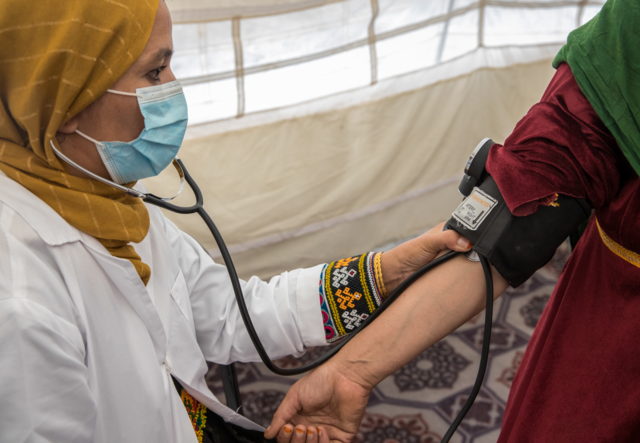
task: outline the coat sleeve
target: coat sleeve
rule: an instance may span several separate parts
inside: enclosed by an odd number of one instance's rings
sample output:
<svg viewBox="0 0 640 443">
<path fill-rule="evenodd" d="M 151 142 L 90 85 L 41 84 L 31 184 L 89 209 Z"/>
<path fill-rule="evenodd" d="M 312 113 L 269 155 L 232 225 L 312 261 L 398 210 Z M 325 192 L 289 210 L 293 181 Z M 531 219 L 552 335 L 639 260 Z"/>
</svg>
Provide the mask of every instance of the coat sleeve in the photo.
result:
<svg viewBox="0 0 640 443">
<path fill-rule="evenodd" d="M 215 263 L 202 247 L 191 237 L 177 228 L 173 223 L 165 218 L 165 229 L 186 281 L 199 345 L 207 361 L 223 364 L 239 361 L 259 361 L 259 357 L 249 337 L 239 312 L 226 267 Z M 269 356 L 273 359 L 289 355 L 300 356 L 306 348 L 326 344 L 320 304 L 319 284 L 324 264 L 312 268 L 290 271 L 274 277 L 268 283 L 256 277 L 240 282 L 245 300 L 255 328 Z"/>
<path fill-rule="evenodd" d="M 0 305 L 0 400 L 0 443 L 43 442 L 93 442 L 98 410 L 89 388 L 84 342 L 79 328 L 73 322 L 73 315 L 67 316 L 64 311 L 70 306 L 49 306 L 45 300 L 70 300 L 61 277 L 47 260 L 42 260 L 37 256 L 47 248 L 21 218 L 8 213 L 13 211 L 0 205 Z M 4 222 L 13 219 L 9 226 Z"/>
</svg>

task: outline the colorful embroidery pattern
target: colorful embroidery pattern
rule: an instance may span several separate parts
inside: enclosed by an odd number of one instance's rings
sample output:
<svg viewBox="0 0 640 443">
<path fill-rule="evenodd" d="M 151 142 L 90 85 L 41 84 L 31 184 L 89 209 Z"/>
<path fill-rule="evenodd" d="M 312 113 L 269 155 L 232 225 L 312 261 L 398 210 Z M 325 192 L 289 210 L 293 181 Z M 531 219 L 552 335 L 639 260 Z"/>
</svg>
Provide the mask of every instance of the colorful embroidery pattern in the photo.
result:
<svg viewBox="0 0 640 443">
<path fill-rule="evenodd" d="M 328 302 L 326 298 L 324 287 L 324 278 L 327 265 L 325 265 L 321 274 L 320 278 L 319 287 L 320 301 L 322 314 L 326 340 L 329 343 L 333 342 L 337 340 L 342 336 L 337 336 L 337 328 L 333 320 Z"/>
<path fill-rule="evenodd" d="M 381 303 L 386 294 L 382 280 L 381 264 L 380 257 L 382 253 L 368 253 L 360 256 L 349 257 L 329 264 L 323 268 L 320 281 L 320 300 L 326 339 L 329 343 L 337 341 L 356 328 L 360 326 Z"/>
<path fill-rule="evenodd" d="M 207 408 L 195 399 L 183 388 L 181 395 L 181 399 L 188 413 L 199 443 L 202 443 L 203 439 L 203 431 L 206 425 L 206 414 Z"/>
</svg>

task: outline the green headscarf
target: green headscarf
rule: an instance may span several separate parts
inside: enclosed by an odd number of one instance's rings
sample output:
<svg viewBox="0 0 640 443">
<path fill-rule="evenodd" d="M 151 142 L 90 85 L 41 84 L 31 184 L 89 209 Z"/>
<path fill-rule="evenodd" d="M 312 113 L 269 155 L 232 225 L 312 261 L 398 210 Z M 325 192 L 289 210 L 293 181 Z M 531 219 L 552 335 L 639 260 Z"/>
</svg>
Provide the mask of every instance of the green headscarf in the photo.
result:
<svg viewBox="0 0 640 443">
<path fill-rule="evenodd" d="M 640 3 L 636 0 L 608 0 L 599 13 L 587 23 L 569 34 L 567 44 L 562 48 L 553 61 L 553 65 L 556 69 L 563 61 L 568 63 L 580 88 L 596 112 L 615 138 L 620 148 L 638 175 L 640 175 Z"/>
</svg>

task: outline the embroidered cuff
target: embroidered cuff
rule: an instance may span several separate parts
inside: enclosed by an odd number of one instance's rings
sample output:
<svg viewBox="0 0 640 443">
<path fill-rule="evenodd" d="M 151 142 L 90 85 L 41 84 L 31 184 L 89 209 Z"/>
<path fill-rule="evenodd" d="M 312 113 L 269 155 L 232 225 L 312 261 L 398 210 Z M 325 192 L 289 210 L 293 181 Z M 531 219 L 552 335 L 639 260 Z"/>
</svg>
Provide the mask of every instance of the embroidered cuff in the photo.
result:
<svg viewBox="0 0 640 443">
<path fill-rule="evenodd" d="M 379 307 L 386 295 L 382 278 L 381 263 L 381 252 L 377 253 L 372 252 L 361 255 L 347 258 L 325 265 L 321 275 L 320 284 L 320 300 L 326 339 L 328 343 L 335 342 L 354 330 L 375 310 Z"/>
</svg>

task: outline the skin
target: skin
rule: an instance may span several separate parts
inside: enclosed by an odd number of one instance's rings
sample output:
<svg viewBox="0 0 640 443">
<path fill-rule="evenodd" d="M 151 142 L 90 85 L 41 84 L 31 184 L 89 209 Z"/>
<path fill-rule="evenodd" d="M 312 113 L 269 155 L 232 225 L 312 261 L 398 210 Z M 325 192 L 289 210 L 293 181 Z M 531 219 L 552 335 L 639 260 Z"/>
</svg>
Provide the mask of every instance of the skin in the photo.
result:
<svg viewBox="0 0 640 443">
<path fill-rule="evenodd" d="M 60 127 L 56 135 L 62 153 L 81 166 L 106 179 L 111 179 L 94 144 L 76 133 L 76 129 L 97 140 L 104 141 L 130 141 L 136 139 L 144 128 L 144 118 L 141 113 L 136 97 L 105 93 L 93 103 Z M 110 89 L 123 92 L 135 92 L 136 89 L 168 83 L 176 79 L 170 67 L 171 57 L 173 52 L 172 23 L 169 11 L 163 0 L 159 6 L 150 37 L 141 55 L 113 85 Z M 390 292 L 409 275 L 433 259 L 436 253 L 445 248 L 462 251 L 470 249 L 469 242 L 453 231 L 436 234 L 432 233 L 406 243 L 382 255 L 382 271 L 386 289 Z M 68 172 L 74 176 L 89 178 L 86 174 L 68 165 Z"/>
<path fill-rule="evenodd" d="M 351 352 L 361 343 L 377 343 L 371 349 L 379 349 L 380 335 L 399 336 L 386 342 L 398 343 L 401 335 L 412 331 L 412 327 L 401 329 L 393 326 L 394 318 L 411 316 L 413 308 L 405 302 L 421 295 L 424 286 L 413 285 L 417 288 L 402 297 L 370 328 L 353 341 L 335 358 L 303 379 L 306 384 L 295 384 L 274 419 L 274 425 L 268 435 L 272 438 L 277 435 L 281 443 L 327 443 L 331 440 L 350 441 L 359 425 L 370 390 L 379 380 L 380 375 L 394 370 L 412 359 L 416 349 L 423 349 L 430 340 L 418 340 L 410 346 L 399 346 L 395 352 L 375 352 L 376 355 L 362 355 L 355 360 L 345 359 L 345 352 Z M 110 177 L 94 144 L 77 134 L 76 129 L 99 141 L 130 141 L 136 139 L 144 128 L 144 120 L 135 97 L 105 93 L 89 106 L 60 127 L 56 135 L 61 151 L 79 165 L 106 179 Z M 159 85 L 176 80 L 169 65 L 173 51 L 171 18 L 166 3 L 160 2 L 151 34 L 146 46 L 140 57 L 110 89 L 125 92 L 134 92 L 139 88 Z M 453 231 L 442 231 L 442 225 L 381 255 L 383 280 L 388 293 L 392 292 L 404 279 L 446 250 L 467 251 L 471 246 L 468 240 Z M 362 366 L 366 378 L 340 377 L 334 375 L 361 370 L 356 366 Z M 310 407 L 321 415 L 308 414 L 296 415 L 297 410 Z M 77 177 L 90 178 L 78 170 L 68 165 L 69 173 Z M 476 312 L 479 308 L 475 303 L 473 309 L 464 312 Z M 332 375 L 331 370 L 341 371 Z M 385 325 L 390 328 L 385 333 Z"/>
<path fill-rule="evenodd" d="M 99 141 L 130 141 L 136 139 L 144 128 L 144 118 L 140 111 L 136 97 L 105 93 L 89 106 L 60 127 L 56 136 L 61 152 L 80 165 L 106 179 L 111 179 L 94 144 L 74 132 L 77 130 Z M 149 40 L 141 55 L 113 85 L 110 89 L 135 93 L 136 89 L 163 84 L 174 81 L 175 77 L 170 67 L 171 56 L 173 52 L 172 25 L 170 14 L 165 2 L 161 0 Z M 72 167 L 68 167 L 68 172 L 75 176 L 89 178 L 85 174 Z"/>
<path fill-rule="evenodd" d="M 464 257 L 456 257 L 426 274 L 411 286 L 368 328 L 364 330 L 353 339 L 330 361 L 311 372 L 292 386 L 276 413 L 272 422 L 265 435 L 268 439 L 276 437 L 279 443 L 298 442 L 281 430 L 295 425 L 300 430 L 312 428 L 322 430 L 321 442 L 349 442 L 354 438 L 366 409 L 371 390 L 385 378 L 412 360 L 417 355 L 449 334 L 481 311 L 485 304 L 485 288 L 483 272 L 479 263 L 469 261 Z M 504 292 L 509 284 L 492 268 L 494 284 L 494 299 Z"/>
</svg>

